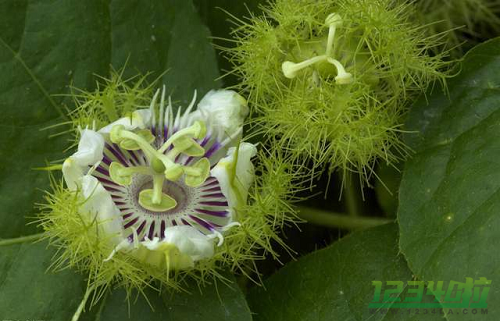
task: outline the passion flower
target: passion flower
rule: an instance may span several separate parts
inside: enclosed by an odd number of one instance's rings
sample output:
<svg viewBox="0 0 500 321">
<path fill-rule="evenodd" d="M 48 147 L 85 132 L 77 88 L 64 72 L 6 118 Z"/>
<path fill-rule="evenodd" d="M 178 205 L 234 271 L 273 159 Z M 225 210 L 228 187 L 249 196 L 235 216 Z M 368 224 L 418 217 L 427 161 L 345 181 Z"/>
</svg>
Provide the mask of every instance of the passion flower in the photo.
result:
<svg viewBox="0 0 500 321">
<path fill-rule="evenodd" d="M 165 87 L 158 102 L 159 91 L 154 95 L 150 108 L 136 111 L 96 131 L 89 129 L 82 130 L 77 152 L 65 160 L 62 169 L 64 178 L 69 189 L 75 191 L 80 190 L 85 200 L 82 208 L 87 212 L 96 214 L 87 218 L 95 220 L 102 226 L 102 231 L 115 246 L 107 261 L 118 251 L 125 251 L 139 260 L 168 269 L 192 267 L 196 261 L 213 256 L 215 239 L 220 246 L 223 241 L 223 233 L 232 226 L 237 225 L 236 211 L 238 200 L 245 201 L 253 176 L 254 169 L 250 160 L 256 153 L 256 147 L 248 143 L 240 143 L 238 149 L 238 160 L 233 159 L 236 141 L 241 137 L 242 122 L 248 111 L 243 98 L 235 93 L 228 91 L 211 92 L 199 105 L 199 109 L 193 113 L 194 100 L 183 114 L 178 113 L 174 118 L 171 104 L 165 105 Z M 227 170 L 231 163 L 239 163 L 234 172 Z M 221 111 L 225 116 L 220 118 Z"/>
<path fill-rule="evenodd" d="M 59 255 L 54 265 L 58 267 L 74 266 L 89 273 L 89 291 L 107 288 L 111 285 L 124 286 L 127 290 L 140 289 L 156 280 L 168 288 L 179 289 L 184 276 L 190 276 L 203 283 L 209 277 L 218 277 L 220 269 L 244 270 L 247 275 L 254 266 L 251 261 L 272 252 L 271 241 L 284 245 L 276 233 L 286 219 L 285 213 L 293 212 L 288 202 L 293 198 L 293 179 L 297 174 L 278 157 L 258 153 L 255 145 L 242 141 L 243 122 L 248 112 L 245 99 L 231 90 L 212 90 L 196 105 L 196 95 L 186 109 L 175 112 L 165 88 L 158 90 L 150 100 L 149 107 L 130 110 L 130 100 L 122 99 L 124 94 L 129 95 L 126 84 L 121 83 L 112 90 L 114 98 L 102 104 L 103 93 L 109 93 L 110 87 L 83 95 L 84 99 L 72 115 L 75 124 L 89 126 L 77 130 L 77 150 L 62 163 L 63 180 L 59 182 L 52 176 L 53 191 L 48 193 L 40 215 L 40 223 L 52 244 L 60 248 Z M 125 110 L 125 115 L 106 124 L 105 118 L 112 120 L 112 115 L 121 115 Z M 259 159 L 258 176 L 253 164 L 253 158 Z M 113 108 L 113 113 L 100 113 L 104 108 Z M 146 96 L 142 91 L 140 102 Z"/>
</svg>

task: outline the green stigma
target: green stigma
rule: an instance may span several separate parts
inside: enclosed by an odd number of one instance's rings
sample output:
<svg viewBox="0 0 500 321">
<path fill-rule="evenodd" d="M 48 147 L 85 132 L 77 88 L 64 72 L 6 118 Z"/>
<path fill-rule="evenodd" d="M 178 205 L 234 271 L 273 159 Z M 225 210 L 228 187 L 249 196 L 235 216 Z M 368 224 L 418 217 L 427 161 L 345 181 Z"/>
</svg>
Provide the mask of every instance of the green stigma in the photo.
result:
<svg viewBox="0 0 500 321">
<path fill-rule="evenodd" d="M 298 63 L 296 63 L 289 61 L 284 61 L 282 65 L 282 71 L 285 77 L 291 79 L 296 77 L 299 71 L 307 67 L 321 63 L 326 62 L 336 67 L 337 73 L 335 80 L 337 84 L 348 84 L 352 83 L 352 74 L 347 72 L 341 62 L 332 57 L 336 28 L 342 24 L 342 19 L 338 14 L 332 13 L 325 19 L 325 23 L 329 28 L 329 30 L 325 54 L 316 56 Z"/>
</svg>

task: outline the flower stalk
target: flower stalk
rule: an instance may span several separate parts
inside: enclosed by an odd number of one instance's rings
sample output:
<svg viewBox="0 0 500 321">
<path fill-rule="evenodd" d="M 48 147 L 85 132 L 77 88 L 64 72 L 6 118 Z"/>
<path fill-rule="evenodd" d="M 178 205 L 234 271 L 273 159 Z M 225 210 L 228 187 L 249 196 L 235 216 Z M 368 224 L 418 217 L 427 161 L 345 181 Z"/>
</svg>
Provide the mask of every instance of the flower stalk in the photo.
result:
<svg viewBox="0 0 500 321">
<path fill-rule="evenodd" d="M 381 225 L 387 224 L 393 222 L 393 220 L 389 219 L 374 217 L 350 216 L 345 214 L 332 212 L 309 207 L 299 206 L 297 214 L 299 218 L 303 219 L 309 223 L 331 228 L 338 228 L 350 230 L 358 230 L 370 228 Z"/>
<path fill-rule="evenodd" d="M 45 234 L 43 233 L 39 233 L 37 234 L 36 234 L 25 236 L 15 238 L 7 239 L 0 240 L 0 246 L 7 246 L 15 244 L 23 243 L 28 242 L 34 242 L 44 238 Z"/>
</svg>

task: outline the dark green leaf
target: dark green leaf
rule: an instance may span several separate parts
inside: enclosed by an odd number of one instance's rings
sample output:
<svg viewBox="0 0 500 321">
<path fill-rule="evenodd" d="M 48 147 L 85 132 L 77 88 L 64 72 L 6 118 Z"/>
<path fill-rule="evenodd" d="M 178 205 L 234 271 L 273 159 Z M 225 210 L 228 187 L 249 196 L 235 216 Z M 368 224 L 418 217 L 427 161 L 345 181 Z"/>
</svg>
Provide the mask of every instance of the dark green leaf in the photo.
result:
<svg viewBox="0 0 500 321">
<path fill-rule="evenodd" d="M 500 276 L 500 257 L 498 250 L 500 243 L 500 45 L 500 38 L 475 47 L 466 57 L 460 75 L 449 82 L 450 98 L 437 91 L 428 97 L 428 106 L 425 99 L 421 99 L 413 108 L 406 129 L 419 133 L 407 135 L 407 143 L 417 152 L 406 165 L 400 190 L 399 222 L 400 226 L 400 246 L 412 270 L 421 280 L 446 281 L 452 280 L 464 282 L 466 277 L 477 279 L 481 276 L 493 281 L 488 300 L 489 315 L 481 316 L 481 320 L 497 320 L 500 312 L 500 287 L 498 283 Z M 451 320 L 469 318 L 455 315 L 447 317 Z"/>
<path fill-rule="evenodd" d="M 195 88 L 201 96 L 211 89 L 219 87 L 220 83 L 215 80 L 219 75 L 214 50 L 210 43 L 208 29 L 201 21 L 191 1 L 181 0 L 152 0 L 148 1 L 111 1 L 110 10 L 111 37 L 112 41 L 111 55 L 112 63 L 115 67 L 122 67 L 128 58 L 128 75 L 133 76 L 139 73 L 153 72 L 153 78 L 168 70 L 161 80 L 167 87 L 175 99 L 180 101 L 185 106 L 191 99 Z"/>
<path fill-rule="evenodd" d="M 44 166 L 46 161 L 62 159 L 62 150 L 68 145 L 64 138 L 49 139 L 49 135 L 55 131 L 42 131 L 43 128 L 62 121 L 63 110 L 62 97 L 55 97 L 51 95 L 67 93 L 67 87 L 72 80 L 76 86 L 86 87 L 92 84 L 92 72 L 106 74 L 109 62 L 105 54 L 110 51 L 109 32 L 103 15 L 106 11 L 101 1 L 76 2 L 36 1 L 31 2 L 15 1 L 1 1 L 0 6 L 1 25 L 0 32 L 0 106 L 3 121 L 0 127 L 0 207 L 0 234 L 2 238 L 13 237 L 33 232 L 34 228 L 25 228 L 25 215 L 33 215 L 34 202 L 40 200 L 41 193 L 36 188 L 47 188 L 47 174 L 31 168 Z"/>
<path fill-rule="evenodd" d="M 374 299 L 374 288 L 371 281 L 379 280 L 383 282 L 393 280 L 406 282 L 412 279 L 412 275 L 406 264 L 405 260 L 399 255 L 397 244 L 397 227 L 394 223 L 352 234 L 326 248 L 313 253 L 287 265 L 277 273 L 264 282 L 265 289 L 258 287 L 253 289 L 249 295 L 249 302 L 256 321 L 265 320 L 281 321 L 336 320 L 420 320 L 420 316 L 413 313 L 407 314 L 405 310 L 393 309 L 386 315 L 378 311 L 372 314 L 367 305 Z M 425 320 L 442 320 L 440 314 L 428 315 Z"/>
<path fill-rule="evenodd" d="M 85 287 L 83 277 L 69 270 L 56 273 L 47 271 L 51 263 L 51 259 L 55 251 L 47 246 L 47 241 L 34 244 L 24 243 L 0 247 L 0 320 L 45 320 L 62 321 L 70 320 L 80 303 Z"/>
<path fill-rule="evenodd" d="M 188 290 L 192 293 L 173 293 L 160 295 L 151 289 L 146 291 L 149 304 L 143 296 L 132 297 L 128 307 L 125 290 L 116 291 L 107 297 L 101 310 L 94 308 L 96 311 L 91 310 L 82 321 L 91 320 L 121 321 L 125 320 L 138 321 L 144 320 L 153 321 L 175 321 L 179 320 L 202 321 L 215 321 L 228 320 L 248 321 L 252 320 L 250 312 L 244 297 L 233 277 L 228 275 L 228 280 L 233 281 L 229 286 L 219 281 L 213 285 L 202 287 L 200 292 L 195 282 L 189 282 Z"/>
</svg>

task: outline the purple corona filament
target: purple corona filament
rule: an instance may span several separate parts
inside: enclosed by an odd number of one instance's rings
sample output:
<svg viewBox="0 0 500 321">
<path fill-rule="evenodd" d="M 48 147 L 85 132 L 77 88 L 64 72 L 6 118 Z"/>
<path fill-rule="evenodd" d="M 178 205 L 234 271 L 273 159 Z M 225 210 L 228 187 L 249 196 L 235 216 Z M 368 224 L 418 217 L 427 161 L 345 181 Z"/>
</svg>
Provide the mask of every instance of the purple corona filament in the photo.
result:
<svg viewBox="0 0 500 321">
<path fill-rule="evenodd" d="M 117 162 L 126 167 L 145 166 L 150 166 L 148 159 L 141 149 L 132 151 L 123 149 L 118 145 L 110 142 L 106 142 L 102 161 L 92 173 L 102 184 L 105 189 L 109 192 L 114 203 L 121 213 L 123 222 L 123 228 L 130 242 L 134 242 L 135 234 L 139 240 L 158 238 L 165 239 L 164 233 L 168 227 L 183 225 L 192 226 L 204 234 L 211 234 L 225 226 L 231 221 L 227 198 L 221 192 L 220 184 L 215 177 L 209 177 L 198 187 L 187 186 L 182 178 L 175 181 L 165 180 L 163 184 L 163 192 L 174 198 L 178 204 L 174 208 L 161 212 L 155 212 L 142 207 L 138 202 L 139 194 L 142 190 L 152 187 L 152 178 L 146 175 L 138 174 L 133 174 L 132 183 L 128 186 L 122 186 L 114 182 L 110 176 L 109 169 L 110 163 Z M 216 158 L 219 151 L 225 149 L 227 140 L 221 143 L 212 132 L 208 123 L 206 136 L 198 141 L 199 145 L 206 151 L 202 157 L 196 157 L 179 154 L 174 161 L 182 165 L 190 165 L 195 163 L 203 157 L 208 158 L 212 167 L 220 160 Z M 155 137 L 153 146 L 160 147 L 181 128 L 177 123 L 182 121 L 177 117 L 174 123 L 167 111 L 167 115 L 159 118 L 164 118 L 164 122 L 157 121 L 149 128 Z M 168 148 L 165 154 L 172 149 Z"/>
</svg>

